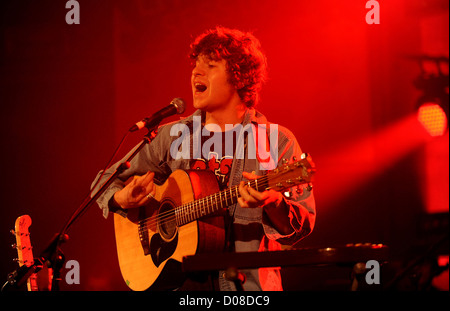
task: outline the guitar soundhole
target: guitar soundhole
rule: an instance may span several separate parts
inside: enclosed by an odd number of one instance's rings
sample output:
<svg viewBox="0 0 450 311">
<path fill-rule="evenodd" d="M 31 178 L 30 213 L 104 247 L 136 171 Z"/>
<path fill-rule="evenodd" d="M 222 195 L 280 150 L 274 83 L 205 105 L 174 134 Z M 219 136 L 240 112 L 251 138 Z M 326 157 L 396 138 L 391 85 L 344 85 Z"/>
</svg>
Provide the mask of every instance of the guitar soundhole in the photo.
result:
<svg viewBox="0 0 450 311">
<path fill-rule="evenodd" d="M 163 240 L 167 242 L 171 241 L 177 233 L 177 228 L 175 216 L 175 212 L 174 205 L 169 201 L 162 203 L 159 210 L 158 217 L 158 227 L 160 235 Z"/>
</svg>

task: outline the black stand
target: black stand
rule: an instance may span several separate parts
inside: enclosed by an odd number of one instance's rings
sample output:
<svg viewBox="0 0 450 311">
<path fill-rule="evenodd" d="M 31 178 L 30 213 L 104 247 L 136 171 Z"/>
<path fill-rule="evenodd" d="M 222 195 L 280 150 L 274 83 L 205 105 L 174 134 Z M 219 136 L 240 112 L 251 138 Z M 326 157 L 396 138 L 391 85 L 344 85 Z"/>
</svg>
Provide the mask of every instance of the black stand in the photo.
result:
<svg viewBox="0 0 450 311">
<path fill-rule="evenodd" d="M 238 269 L 233 267 L 228 267 L 224 273 L 224 277 L 228 280 L 233 282 L 235 286 L 237 291 L 244 291 L 243 284 L 245 283 L 246 279 L 245 275 L 241 273 Z"/>
<path fill-rule="evenodd" d="M 62 243 L 67 241 L 68 237 L 67 233 L 70 226 L 97 200 L 121 173 L 130 167 L 131 160 L 142 150 L 144 146 L 148 144 L 153 140 L 157 133 L 157 129 L 158 123 L 153 126 L 144 137 L 142 141 L 130 156 L 122 163 L 118 167 L 115 171 L 93 196 L 86 198 L 82 205 L 73 213 L 69 220 L 60 232 L 54 236 L 45 250 L 41 253 L 39 257 L 35 259 L 34 264 L 30 266 L 23 265 L 18 269 L 8 275 L 7 282 L 2 286 L 2 291 L 11 288 L 18 287 L 25 283 L 28 278 L 34 273 L 38 272 L 46 263 L 53 271 L 52 285 L 51 290 L 55 291 L 59 290 L 59 282 L 61 279 L 60 274 L 65 260 L 64 255 L 60 247 Z"/>
<path fill-rule="evenodd" d="M 195 273 L 209 271 L 225 271 L 224 277 L 235 284 L 237 291 L 242 291 L 245 281 L 245 277 L 238 269 L 254 269 L 266 267 L 291 267 L 308 266 L 331 265 L 348 266 L 353 267 L 352 284 L 351 290 L 358 290 L 365 273 L 365 263 L 369 260 L 377 260 L 380 264 L 388 261 L 389 249 L 386 245 L 378 244 L 361 244 L 348 244 L 344 246 L 330 247 L 325 248 L 321 247 L 287 250 L 262 252 L 216 253 L 201 253 L 193 255 L 184 256 L 182 262 L 182 270 L 186 273 Z"/>
</svg>

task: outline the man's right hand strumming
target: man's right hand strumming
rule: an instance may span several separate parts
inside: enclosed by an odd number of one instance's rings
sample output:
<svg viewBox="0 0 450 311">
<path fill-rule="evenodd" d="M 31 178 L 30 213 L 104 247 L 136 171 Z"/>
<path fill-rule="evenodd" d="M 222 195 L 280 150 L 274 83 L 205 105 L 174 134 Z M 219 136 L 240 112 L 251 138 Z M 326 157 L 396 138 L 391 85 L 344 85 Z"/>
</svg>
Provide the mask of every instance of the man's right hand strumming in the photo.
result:
<svg viewBox="0 0 450 311">
<path fill-rule="evenodd" d="M 156 192 L 156 186 L 153 181 L 154 173 L 149 171 L 145 175 L 141 176 L 134 176 L 127 180 L 126 185 L 122 190 L 118 191 L 114 194 L 114 200 L 120 207 L 124 209 L 135 208 L 147 204 L 154 196 Z"/>
</svg>

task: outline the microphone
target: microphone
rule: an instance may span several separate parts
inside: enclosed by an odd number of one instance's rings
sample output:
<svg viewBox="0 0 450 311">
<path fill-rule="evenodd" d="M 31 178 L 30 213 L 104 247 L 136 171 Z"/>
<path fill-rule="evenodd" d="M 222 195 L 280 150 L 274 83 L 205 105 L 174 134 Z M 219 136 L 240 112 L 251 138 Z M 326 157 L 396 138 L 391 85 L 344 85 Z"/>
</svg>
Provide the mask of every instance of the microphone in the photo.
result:
<svg viewBox="0 0 450 311">
<path fill-rule="evenodd" d="M 129 132 L 133 132 L 141 129 L 145 127 L 150 129 L 156 126 L 160 123 L 162 119 L 169 117 L 175 114 L 180 114 L 184 113 L 185 109 L 185 102 L 180 98 L 174 98 L 169 105 L 156 112 L 152 116 L 144 118 L 144 119 L 138 122 L 129 129 Z"/>
</svg>

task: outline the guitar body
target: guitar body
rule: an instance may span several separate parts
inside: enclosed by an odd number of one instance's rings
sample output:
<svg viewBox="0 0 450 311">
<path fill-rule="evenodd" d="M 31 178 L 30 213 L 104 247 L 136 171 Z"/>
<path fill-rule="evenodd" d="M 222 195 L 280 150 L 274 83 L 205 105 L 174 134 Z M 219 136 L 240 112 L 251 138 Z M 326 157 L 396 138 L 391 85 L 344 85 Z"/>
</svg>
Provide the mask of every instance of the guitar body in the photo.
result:
<svg viewBox="0 0 450 311">
<path fill-rule="evenodd" d="M 123 278 L 130 289 L 139 291 L 148 289 L 161 290 L 178 288 L 186 278 L 181 270 L 181 261 L 184 256 L 207 252 L 220 252 L 224 250 L 225 235 L 222 215 L 214 214 L 180 226 L 176 224 L 175 208 L 182 205 L 218 192 L 219 188 L 215 175 L 211 171 L 195 170 L 177 170 L 171 174 L 164 184 L 156 188 L 155 199 L 150 201 L 148 205 L 138 208 L 129 210 L 126 218 L 117 214 L 114 215 L 116 242 L 119 264 Z"/>
</svg>

